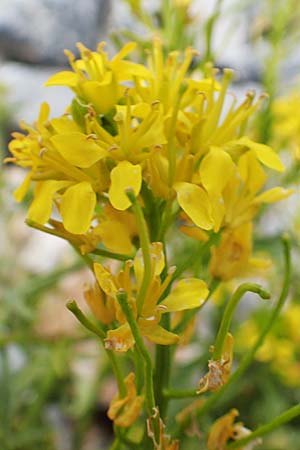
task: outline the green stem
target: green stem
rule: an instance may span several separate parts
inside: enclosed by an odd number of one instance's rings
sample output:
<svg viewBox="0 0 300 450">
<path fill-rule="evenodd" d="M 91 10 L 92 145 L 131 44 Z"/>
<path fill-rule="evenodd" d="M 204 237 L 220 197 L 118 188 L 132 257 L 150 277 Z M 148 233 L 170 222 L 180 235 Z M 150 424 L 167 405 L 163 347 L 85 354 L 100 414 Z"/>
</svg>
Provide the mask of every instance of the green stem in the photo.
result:
<svg viewBox="0 0 300 450">
<path fill-rule="evenodd" d="M 136 320 L 130 307 L 128 303 L 127 297 L 127 293 L 123 290 L 119 289 L 117 296 L 118 301 L 127 320 L 134 338 L 137 350 L 141 355 L 143 359 L 144 363 L 145 389 L 145 399 L 148 416 L 151 417 L 155 411 L 156 407 L 153 384 L 153 370 L 152 361 L 149 353 L 145 345 L 144 341 L 142 337 Z M 154 421 L 154 430 L 156 438 L 158 438 L 159 429 L 158 416 Z"/>
<path fill-rule="evenodd" d="M 82 243 L 81 239 L 73 235 L 69 234 L 63 231 L 52 228 L 47 227 L 43 225 L 37 223 L 26 218 L 26 224 L 30 227 L 46 233 L 60 238 L 66 240 L 71 243 L 71 244 L 79 254 L 81 252 L 78 248 Z M 130 255 L 120 254 L 103 249 L 95 249 L 89 253 L 92 254 L 99 255 L 107 258 L 114 259 L 122 261 L 125 261 L 132 258 Z M 79 255 L 84 257 L 85 255 Z"/>
<path fill-rule="evenodd" d="M 224 342 L 227 334 L 232 320 L 233 315 L 238 303 L 246 292 L 252 292 L 257 294 L 263 299 L 270 299 L 270 294 L 263 289 L 260 285 L 256 284 L 249 283 L 245 283 L 240 285 L 231 298 L 228 303 L 225 309 L 217 336 L 215 341 L 214 348 L 213 359 L 217 360 L 221 359 L 223 351 Z"/>
<path fill-rule="evenodd" d="M 227 445 L 225 449 L 239 449 L 247 444 L 253 440 L 271 432 L 275 429 L 290 421 L 296 417 L 300 415 L 300 404 L 299 404 L 289 409 L 277 417 L 267 424 L 260 427 L 256 430 L 245 437 L 237 440 Z"/>
<path fill-rule="evenodd" d="M 75 301 L 71 301 L 67 303 L 67 307 L 75 316 L 82 325 L 88 330 L 99 337 L 105 349 L 104 344 L 104 339 L 106 338 L 106 334 L 104 330 L 98 326 L 95 325 L 85 316 L 77 305 Z M 124 381 L 124 377 L 115 355 L 112 351 L 105 348 L 106 353 L 112 365 L 113 370 L 117 383 L 119 391 L 120 396 L 123 397 L 126 395 L 126 389 Z"/>
<path fill-rule="evenodd" d="M 184 398 L 195 397 L 199 396 L 199 394 L 197 394 L 197 389 L 183 390 L 168 389 L 164 389 L 163 392 L 163 396 L 164 394 L 165 398 L 172 399 L 180 399 Z"/>
<path fill-rule="evenodd" d="M 31 220 L 26 218 L 25 223 L 30 227 L 46 233 L 63 239 L 68 241 L 69 242 L 73 245 L 77 246 L 81 244 L 81 243 L 80 239 L 76 238 L 76 236 L 70 235 L 62 231 L 52 228 L 47 227 Z"/>
<path fill-rule="evenodd" d="M 134 351 L 133 354 L 134 365 L 135 369 L 136 381 L 136 385 L 137 393 L 140 394 L 142 390 L 143 386 L 143 360 L 140 353 Z"/>
<path fill-rule="evenodd" d="M 117 260 L 122 261 L 126 261 L 130 259 L 132 259 L 133 255 L 130 255 L 120 254 L 103 249 L 95 249 L 89 253 L 93 254 L 98 255 L 103 257 Z"/>
<path fill-rule="evenodd" d="M 78 320 L 83 326 L 94 334 L 98 336 L 101 340 L 102 341 L 106 338 L 106 334 L 105 331 L 95 325 L 88 319 L 87 318 L 80 309 L 75 301 L 74 300 L 69 302 L 68 302 L 66 306 L 75 316 Z"/>
<path fill-rule="evenodd" d="M 155 362 L 154 383 L 154 388 L 156 403 L 159 408 L 161 418 L 164 420 L 167 413 L 169 399 L 164 396 L 163 390 L 169 388 L 171 373 L 172 351 L 170 346 L 156 344 Z M 161 319 L 161 325 L 164 329 L 169 330 L 171 326 L 170 319 L 170 313 L 165 313 Z M 165 243 L 163 240 L 163 247 L 165 258 L 165 266 L 161 276 L 162 283 L 166 278 L 168 274 L 167 261 L 167 252 Z M 159 303 L 169 295 L 174 278 L 173 277 L 167 288 L 163 293 L 158 302 Z"/>
<path fill-rule="evenodd" d="M 168 405 L 168 398 L 163 395 L 164 389 L 168 389 L 170 380 L 171 368 L 171 350 L 170 346 L 166 345 L 156 345 L 155 366 L 155 374 L 154 378 L 155 396 L 156 402 L 159 408 L 160 414 L 163 421 L 167 413 Z M 160 325 L 165 329 L 170 330 L 170 314 L 164 314 L 161 321 Z"/>
<path fill-rule="evenodd" d="M 144 265 L 144 270 L 142 282 L 136 299 L 138 316 L 140 315 L 142 310 L 145 299 L 149 286 L 151 282 L 152 272 L 152 262 L 150 250 L 150 243 L 148 231 L 147 226 L 142 209 L 138 202 L 137 198 L 131 190 L 127 190 L 127 195 L 132 204 L 132 207 L 136 218 L 140 241 L 140 245 L 142 250 Z"/>
<path fill-rule="evenodd" d="M 140 450 L 141 448 L 141 442 L 138 442 L 134 441 L 126 435 L 127 431 L 130 431 L 127 429 L 123 429 L 118 427 L 114 427 L 114 433 L 117 438 L 119 438 L 120 442 L 121 442 L 128 448 L 129 446 L 130 450 L 135 449 Z"/>
</svg>

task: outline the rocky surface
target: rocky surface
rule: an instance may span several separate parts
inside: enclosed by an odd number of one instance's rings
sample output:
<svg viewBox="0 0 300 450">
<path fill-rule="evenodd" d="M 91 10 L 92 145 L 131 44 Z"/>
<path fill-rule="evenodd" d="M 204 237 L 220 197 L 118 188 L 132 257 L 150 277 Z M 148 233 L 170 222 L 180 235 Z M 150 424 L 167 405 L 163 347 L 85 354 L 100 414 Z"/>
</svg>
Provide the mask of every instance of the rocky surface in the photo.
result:
<svg viewBox="0 0 300 450">
<path fill-rule="evenodd" d="M 75 51 L 75 42 L 80 41 L 84 42 L 87 46 L 94 47 L 105 33 L 111 0 L 105 0 L 6 0 L 2 0 L 0 14 L 0 50 L 4 58 L 28 63 L 41 64 L 65 64 L 63 51 L 66 47 Z"/>
</svg>

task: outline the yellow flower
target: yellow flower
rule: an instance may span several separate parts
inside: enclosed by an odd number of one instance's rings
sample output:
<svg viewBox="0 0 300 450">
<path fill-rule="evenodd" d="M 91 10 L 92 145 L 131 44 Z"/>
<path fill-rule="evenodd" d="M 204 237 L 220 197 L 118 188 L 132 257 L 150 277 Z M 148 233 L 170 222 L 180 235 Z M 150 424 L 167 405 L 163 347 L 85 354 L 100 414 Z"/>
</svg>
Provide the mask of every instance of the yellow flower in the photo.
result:
<svg viewBox="0 0 300 450">
<path fill-rule="evenodd" d="M 159 324 L 162 314 L 169 312 L 184 311 L 184 310 L 199 307 L 205 302 L 209 292 L 204 281 L 194 278 L 180 280 L 173 290 L 162 302 L 158 303 L 159 299 L 167 288 L 171 280 L 173 271 L 171 270 L 164 282 L 161 282 L 160 275 L 164 267 L 164 255 L 162 251 L 162 247 L 160 243 L 153 243 L 151 247 L 152 261 L 152 279 L 148 290 L 146 294 L 142 310 L 141 315 L 137 317 L 136 304 L 136 296 L 141 286 L 141 282 L 143 277 L 143 262 L 141 252 L 138 252 L 133 262 L 128 261 L 125 265 L 124 270 L 120 271 L 117 276 L 114 276 L 99 263 L 95 263 L 94 269 L 96 277 L 101 288 L 110 299 L 114 302 L 116 309 L 116 317 L 120 324 L 118 328 L 108 331 L 105 343 L 106 347 L 120 352 L 125 352 L 134 345 L 134 340 L 127 322 L 117 302 L 116 297 L 117 291 L 121 288 L 125 290 L 127 294 L 129 303 L 137 320 L 141 334 L 153 342 L 162 345 L 170 345 L 178 342 L 178 336 L 160 326 Z M 135 280 L 131 279 L 129 273 L 131 265 L 133 265 L 135 276 Z"/>
<path fill-rule="evenodd" d="M 16 200 L 21 201 L 33 182 L 34 198 L 29 210 L 29 219 L 42 225 L 51 219 L 53 208 L 60 213 L 64 231 L 81 237 L 82 250 L 87 251 L 99 242 L 119 253 L 131 252 L 131 236 L 125 223 L 107 220 L 98 212 L 110 205 L 119 212 L 128 210 L 131 205 L 126 193 L 130 188 L 138 198 L 143 182 L 151 189 L 155 198 L 171 202 L 176 199 L 189 220 L 181 230 L 196 239 L 205 240 L 207 235 L 202 230 L 218 232 L 224 228 L 234 228 L 253 219 L 261 203 L 278 201 L 292 192 L 278 187 L 260 193 L 267 178 L 263 166 L 282 172 L 283 166 L 277 155 L 267 146 L 254 142 L 245 136 L 239 137 L 246 121 L 259 105 L 251 93 L 239 107 L 234 99 L 226 114 L 224 105 L 233 72 L 226 69 L 220 83 L 216 80 L 215 71 L 209 68 L 202 79 L 194 80 L 189 77 L 188 72 L 195 50 L 187 49 L 182 59 L 178 52 L 172 52 L 165 58 L 161 41 L 155 38 L 147 67 L 125 59 L 137 44 L 127 43 L 114 58 L 109 59 L 102 42 L 95 53 L 79 43 L 80 57 L 77 61 L 71 53 L 67 52 L 73 71 L 60 72 L 49 79 L 47 86 L 60 85 L 70 87 L 75 94 L 75 98 L 61 117 L 49 119 L 49 105 L 42 104 L 38 119 L 33 127 L 22 123 L 23 133 L 14 133 L 10 148 L 15 163 L 30 170 L 15 194 Z M 116 240 L 112 234 L 121 236 Z"/>
<path fill-rule="evenodd" d="M 138 396 L 136 391 L 135 382 L 135 376 L 132 372 L 125 378 L 126 392 L 126 397 L 121 397 L 118 395 L 112 400 L 107 414 L 110 419 L 113 420 L 116 426 L 128 428 L 136 421 L 141 412 L 144 400 L 144 396 Z"/>
<path fill-rule="evenodd" d="M 269 147 L 253 143 L 247 138 L 243 138 L 229 145 L 223 150 L 222 148 L 212 147 L 202 160 L 198 172 L 194 175 L 192 183 L 184 182 L 178 182 L 174 184 L 177 195 L 178 203 L 186 214 L 196 226 L 205 230 L 213 230 L 217 233 L 223 225 L 233 228 L 243 223 L 250 221 L 256 213 L 261 203 L 272 203 L 288 197 L 293 191 L 292 189 L 285 189 L 277 187 L 268 190 L 260 194 L 256 195 L 265 183 L 266 176 L 260 162 L 280 172 L 284 168 L 277 156 Z M 236 153 L 238 153 L 238 160 L 234 162 L 233 157 L 237 158 Z"/>
<path fill-rule="evenodd" d="M 114 107 L 123 94 L 124 88 L 121 84 L 121 82 L 132 80 L 134 76 L 143 75 L 147 75 L 147 69 L 141 65 L 132 63 L 123 59 L 134 50 L 136 44 L 132 43 L 126 44 L 114 58 L 110 62 L 104 49 L 105 44 L 101 42 L 98 46 L 97 52 L 93 52 L 86 48 L 83 44 L 79 43 L 78 47 L 82 58 L 75 61 L 75 57 L 70 51 L 65 51 L 69 58 L 70 64 L 75 72 L 68 71 L 60 72 L 54 75 L 47 81 L 46 86 L 68 86 L 77 94 L 78 98 L 83 99 L 86 104 L 92 103 L 95 110 L 98 114 L 106 114 Z"/>
</svg>

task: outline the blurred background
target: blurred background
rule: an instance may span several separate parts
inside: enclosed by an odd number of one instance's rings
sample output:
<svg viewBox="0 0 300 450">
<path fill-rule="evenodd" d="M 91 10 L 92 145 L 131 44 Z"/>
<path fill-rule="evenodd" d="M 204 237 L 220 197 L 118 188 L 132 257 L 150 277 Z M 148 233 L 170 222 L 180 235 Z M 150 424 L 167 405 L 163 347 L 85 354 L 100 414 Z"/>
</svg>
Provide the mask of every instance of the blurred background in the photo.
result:
<svg viewBox="0 0 300 450">
<path fill-rule="evenodd" d="M 50 75 L 68 67 L 63 49 L 69 49 L 76 53 L 75 43 L 80 41 L 93 50 L 99 41 L 105 40 L 111 56 L 127 40 L 138 40 L 145 49 L 150 47 L 153 35 L 162 35 L 167 51 L 191 45 L 200 51 L 195 65 L 212 60 L 218 68 L 230 67 L 237 71 L 231 91 L 239 100 L 249 90 L 268 92 L 269 98 L 252 127 L 252 133 L 259 141 L 274 145 L 288 163 L 289 170 L 284 181 L 287 186 L 299 186 L 300 102 L 299 86 L 300 0 L 193 0 L 144 1 L 126 0 L 0 0 L 0 149 L 1 161 L 6 155 L 11 131 L 18 130 L 20 120 L 32 123 L 37 117 L 40 103 L 45 100 L 50 104 L 52 117 L 62 113 L 73 96 L 63 87 L 43 87 Z M 15 203 L 12 193 L 23 178 L 22 170 L 7 164 L 1 167 L 0 184 L 0 450 L 86 450 L 107 449 L 111 440 L 111 425 L 106 415 L 107 406 L 116 391 L 105 356 L 97 341 L 79 326 L 65 306 L 67 300 L 73 298 L 86 310 L 81 294 L 83 285 L 91 278 L 80 259 L 64 241 L 31 229 L 24 224 L 26 206 Z M 248 385 L 238 388 L 235 400 L 249 426 L 268 421 L 270 408 L 274 415 L 300 400 L 300 321 L 299 278 L 295 276 L 293 294 L 289 305 L 250 373 Z M 278 235 L 287 228 L 295 239 L 295 267 L 299 261 L 299 197 L 285 201 L 283 215 L 281 204 L 262 215 L 257 224 L 259 248 L 271 248 L 274 261 L 278 254 Z M 294 423 L 271 435 L 264 445 L 264 450 L 300 449 L 300 433 Z M 245 324 L 239 330 L 239 351 L 243 352 L 264 318 L 265 311 L 256 306 L 255 311 L 241 311 Z M 186 367 L 204 370 L 206 354 L 190 346 L 179 351 L 177 378 L 181 381 Z M 171 12 L 168 22 L 162 10 L 167 4 Z M 203 348 L 210 344 L 210 333 L 203 341 Z M 185 449 L 196 447 L 187 441 Z M 278 280 L 278 271 L 270 276 Z M 243 387 L 244 398 L 238 397 Z"/>
</svg>

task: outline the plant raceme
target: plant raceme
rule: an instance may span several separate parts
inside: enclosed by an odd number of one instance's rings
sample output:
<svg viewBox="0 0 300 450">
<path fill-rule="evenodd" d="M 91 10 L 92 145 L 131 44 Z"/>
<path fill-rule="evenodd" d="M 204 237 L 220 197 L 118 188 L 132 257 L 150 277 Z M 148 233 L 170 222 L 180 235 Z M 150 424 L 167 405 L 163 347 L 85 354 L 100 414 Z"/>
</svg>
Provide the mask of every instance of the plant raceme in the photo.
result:
<svg viewBox="0 0 300 450">
<path fill-rule="evenodd" d="M 159 38 L 154 41 L 146 66 L 127 59 L 137 46 L 129 42 L 110 60 L 101 42 L 95 52 L 78 43 L 80 59 L 67 50 L 71 70 L 57 73 L 47 81 L 46 86 L 64 86 L 72 90 L 74 98 L 61 117 L 51 118 L 49 104 L 42 103 L 37 121 L 32 126 L 21 122 L 22 132 L 15 132 L 9 146 L 12 157 L 6 159 L 28 170 L 25 179 L 14 195 L 17 201 L 21 201 L 33 186 L 33 198 L 28 211 L 28 224 L 45 232 L 64 238 L 84 256 L 95 275 L 95 284 L 86 288 L 85 298 L 98 322 L 93 323 L 80 311 L 75 302 L 69 303 L 69 308 L 85 327 L 99 336 L 110 359 L 118 384 L 119 391 L 111 403 L 108 414 L 116 426 L 116 439 L 113 448 L 143 444 L 147 448 L 174 450 L 179 449 L 179 440 L 168 437 L 165 431 L 167 396 L 163 390 L 169 388 L 171 348 L 177 345 L 197 311 L 206 303 L 216 282 L 235 279 L 255 268 L 259 270 L 268 266 L 269 261 L 253 257 L 253 222 L 262 204 L 277 202 L 289 196 L 293 190 L 278 187 L 264 188 L 272 172 L 284 172 L 284 166 L 277 154 L 268 146 L 251 140 L 245 133 L 248 119 L 258 108 L 263 96 L 257 100 L 251 91 L 240 104 L 227 92 L 234 73 L 226 68 L 222 74 L 207 64 L 204 75 L 190 76 L 189 69 L 196 52 L 189 47 L 182 56 L 177 50 L 165 55 Z M 207 391 L 217 391 L 229 381 L 233 356 L 233 339 L 227 321 L 219 335 L 217 349 L 209 363 L 209 372 L 200 381 L 200 389 L 194 388 L 195 396 Z M 168 264 L 179 239 L 193 241 L 209 250 L 209 258 L 201 279 L 190 275 L 188 266 L 180 270 Z M 233 410 L 214 424 L 208 437 L 209 450 L 225 449 L 228 440 L 246 436 L 241 425 L 233 425 L 237 412 Z M 128 444 L 129 438 L 121 429 L 127 429 L 138 422 L 144 430 L 142 441 Z M 120 352 L 134 358 L 136 368 L 124 374 L 117 356 Z M 108 267 L 98 260 L 99 255 L 119 262 Z M 158 357 L 154 365 L 149 341 L 156 344 Z M 165 372 L 164 380 L 156 380 L 158 371 Z M 250 287 L 246 288 L 266 298 L 262 291 Z M 182 326 L 172 326 L 174 317 Z M 187 277 L 181 279 L 181 272 L 187 272 Z"/>
</svg>

